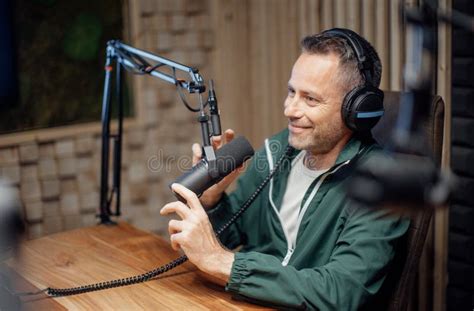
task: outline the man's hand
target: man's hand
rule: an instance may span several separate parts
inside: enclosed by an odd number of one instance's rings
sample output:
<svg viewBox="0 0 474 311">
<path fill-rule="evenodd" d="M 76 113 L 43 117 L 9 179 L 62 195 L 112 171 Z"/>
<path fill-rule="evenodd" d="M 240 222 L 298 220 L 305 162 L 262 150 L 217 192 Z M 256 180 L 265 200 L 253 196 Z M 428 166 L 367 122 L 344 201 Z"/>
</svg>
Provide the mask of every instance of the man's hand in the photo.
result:
<svg viewBox="0 0 474 311">
<path fill-rule="evenodd" d="M 207 215 L 195 193 L 179 184 L 173 184 L 171 189 L 186 199 L 187 204 L 177 201 L 166 204 L 160 211 L 161 215 L 166 215 L 171 213 L 175 213 L 179 215 L 182 220 L 170 220 L 168 231 L 169 229 L 171 243 L 174 250 L 182 249 L 192 263 L 193 263 L 201 270 L 222 281 L 227 282 L 230 276 L 232 266 L 234 259 L 234 254 L 224 249 L 220 244 L 216 237 Z"/>
<path fill-rule="evenodd" d="M 201 195 L 200 200 L 204 208 L 210 208 L 214 206 L 221 198 L 223 194 L 227 188 L 239 175 L 243 168 L 243 166 L 241 166 L 225 177 L 218 183 L 209 188 Z M 212 137 L 212 146 L 216 149 L 221 148 L 224 144 L 229 142 L 234 139 L 235 134 L 233 130 L 227 129 L 224 133 L 224 135 Z M 193 165 L 197 164 L 201 160 L 202 156 L 202 149 L 199 144 L 195 143 L 192 147 L 193 155 Z"/>
</svg>

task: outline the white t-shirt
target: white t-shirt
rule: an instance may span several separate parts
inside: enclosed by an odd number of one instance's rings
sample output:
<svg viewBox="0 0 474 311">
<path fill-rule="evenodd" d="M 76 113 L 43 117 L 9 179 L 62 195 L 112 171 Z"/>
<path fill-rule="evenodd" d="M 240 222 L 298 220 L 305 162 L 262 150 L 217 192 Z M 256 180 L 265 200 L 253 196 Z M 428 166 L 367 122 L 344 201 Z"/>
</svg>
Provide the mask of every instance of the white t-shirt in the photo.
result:
<svg viewBox="0 0 474 311">
<path fill-rule="evenodd" d="M 298 218 L 301 205 L 304 195 L 313 181 L 318 177 L 327 171 L 327 169 L 321 170 L 311 170 L 304 165 L 304 159 L 307 152 L 303 150 L 292 162 L 292 168 L 290 172 L 285 192 L 279 212 L 283 223 L 282 224 L 285 228 L 293 245 L 295 245 L 297 234 Z"/>
</svg>

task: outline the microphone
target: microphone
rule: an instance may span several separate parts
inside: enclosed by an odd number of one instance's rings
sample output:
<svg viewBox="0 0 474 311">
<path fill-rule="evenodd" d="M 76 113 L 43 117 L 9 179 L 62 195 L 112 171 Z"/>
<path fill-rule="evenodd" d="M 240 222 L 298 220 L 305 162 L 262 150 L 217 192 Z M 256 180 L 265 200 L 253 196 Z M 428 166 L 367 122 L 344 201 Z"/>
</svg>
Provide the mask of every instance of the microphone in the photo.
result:
<svg viewBox="0 0 474 311">
<path fill-rule="evenodd" d="M 221 126 L 217 100 L 214 88 L 214 84 L 213 80 L 210 80 L 210 84 L 208 100 L 209 106 L 210 114 L 213 136 L 217 136 L 221 135 Z"/>
<path fill-rule="evenodd" d="M 20 241 L 21 236 L 24 231 L 23 223 L 19 212 L 20 208 L 18 200 L 12 187 L 8 186 L 0 178 L 0 310 L 21 310 L 21 302 L 19 298 L 13 294 L 11 289 L 16 282 L 16 278 L 14 277 L 4 261 L 16 254 L 17 249 Z"/>
<path fill-rule="evenodd" d="M 14 250 L 19 243 L 20 237 L 24 231 L 23 223 L 19 212 L 20 208 L 18 200 L 12 187 L 8 186 L 4 181 L 0 179 L 0 260 L 10 250 Z"/>
<path fill-rule="evenodd" d="M 382 155 L 375 155 L 370 159 L 356 167 L 354 176 L 350 178 L 346 186 L 346 192 L 349 198 L 357 202 L 371 206 L 375 206 L 387 204 L 396 205 L 408 209 L 415 207 L 423 208 L 427 207 L 429 208 L 443 204 L 448 200 L 450 193 L 455 184 L 455 180 L 446 172 L 440 172 L 432 162 L 415 155 L 403 154 L 393 154 L 393 158 Z"/>
<path fill-rule="evenodd" d="M 246 138 L 239 136 L 219 149 L 215 153 L 216 157 L 214 164 L 207 159 L 203 159 L 194 166 L 188 171 L 176 179 L 173 183 L 179 183 L 192 191 L 199 197 L 207 189 L 221 180 L 237 168 L 242 165 L 245 161 L 253 156 L 254 150 Z M 174 194 L 180 201 L 185 202 L 185 201 L 182 197 L 175 193 Z M 214 172 L 211 170 L 213 165 L 215 168 Z"/>
</svg>

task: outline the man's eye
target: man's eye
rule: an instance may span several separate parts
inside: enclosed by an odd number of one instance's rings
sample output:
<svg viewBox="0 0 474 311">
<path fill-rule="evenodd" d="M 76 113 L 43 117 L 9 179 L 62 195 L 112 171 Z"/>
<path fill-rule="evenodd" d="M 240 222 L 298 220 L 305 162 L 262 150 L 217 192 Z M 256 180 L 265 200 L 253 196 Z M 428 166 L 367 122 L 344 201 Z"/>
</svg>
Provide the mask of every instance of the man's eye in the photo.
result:
<svg viewBox="0 0 474 311">
<path fill-rule="evenodd" d="M 315 102 L 318 101 L 314 98 L 310 96 L 306 96 L 306 99 L 311 102 Z"/>
<path fill-rule="evenodd" d="M 296 92 L 292 89 L 288 89 L 288 94 L 289 96 L 293 96 L 295 93 Z"/>
</svg>

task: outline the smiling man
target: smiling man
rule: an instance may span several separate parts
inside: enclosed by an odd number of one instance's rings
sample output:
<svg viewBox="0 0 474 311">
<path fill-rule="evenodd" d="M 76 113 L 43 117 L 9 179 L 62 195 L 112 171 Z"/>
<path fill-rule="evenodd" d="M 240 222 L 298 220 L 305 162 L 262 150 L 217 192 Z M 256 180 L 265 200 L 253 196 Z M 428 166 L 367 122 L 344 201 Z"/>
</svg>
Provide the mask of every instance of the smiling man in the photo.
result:
<svg viewBox="0 0 474 311">
<path fill-rule="evenodd" d="M 383 93 L 377 89 L 381 75 L 381 64 L 376 52 L 367 41 L 350 30 L 334 29 L 302 39 L 302 52 L 293 67 L 288 84 L 288 94 L 284 104 L 284 113 L 288 120 L 288 128 L 265 141 L 264 147 L 256 153 L 249 168 L 239 179 L 237 188 L 232 194 L 225 194 L 225 188 L 238 176 L 237 171 L 208 190 L 198 199 L 195 194 L 180 185 L 173 185 L 173 189 L 187 200 L 187 204 L 172 202 L 163 207 L 162 214 L 177 213 L 182 219 L 169 221 L 169 230 L 173 247 L 184 251 L 192 262 L 201 270 L 226 284 L 226 290 L 242 297 L 280 307 L 329 310 L 354 310 L 370 306 L 371 300 L 379 291 L 390 269 L 397 242 L 406 233 L 409 221 L 387 216 L 385 212 L 366 209 L 347 200 L 344 191 L 344 182 L 352 175 L 355 161 L 364 161 L 379 150 L 369 131 L 383 113 Z M 282 166 L 243 216 L 217 239 L 212 228 L 219 228 L 252 194 L 283 156 Z M 233 138 L 234 133 L 229 129 L 222 138 L 214 141 L 216 147 Z M 195 162 L 199 159 L 200 148 L 194 145 Z M 238 246 L 243 246 L 238 252 L 229 251 Z"/>
</svg>

